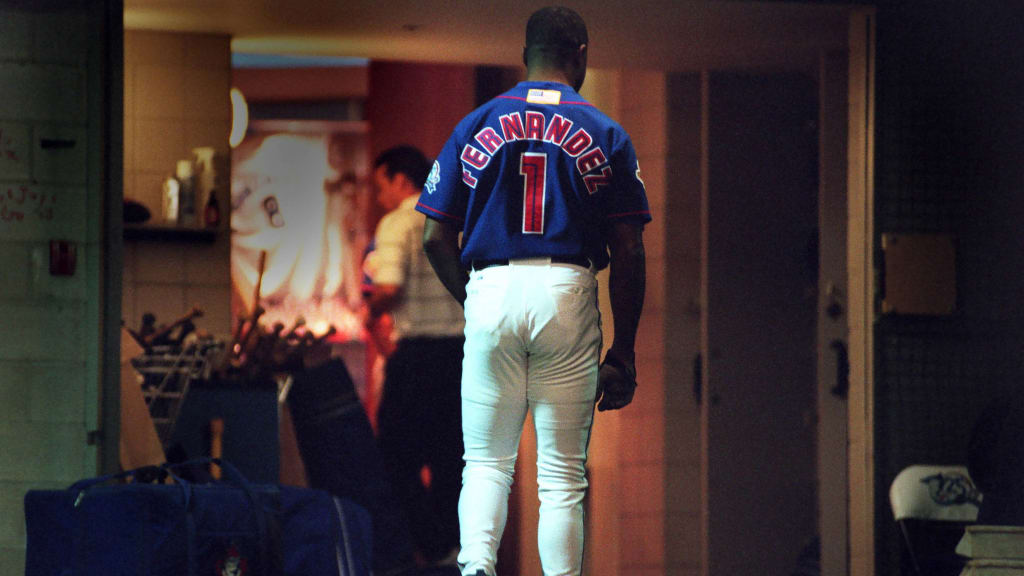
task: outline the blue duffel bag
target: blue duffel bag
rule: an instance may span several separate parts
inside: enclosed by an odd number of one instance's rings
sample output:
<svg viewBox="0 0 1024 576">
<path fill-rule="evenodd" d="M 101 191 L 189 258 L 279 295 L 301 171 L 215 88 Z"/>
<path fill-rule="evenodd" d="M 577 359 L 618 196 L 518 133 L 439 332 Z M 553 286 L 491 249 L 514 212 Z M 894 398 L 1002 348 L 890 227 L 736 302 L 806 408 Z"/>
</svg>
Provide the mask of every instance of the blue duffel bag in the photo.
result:
<svg viewBox="0 0 1024 576">
<path fill-rule="evenodd" d="M 251 485 L 231 464 L 220 463 L 225 481 L 199 485 L 183 479 L 175 470 L 204 461 L 144 468 L 78 482 L 65 490 L 30 490 L 25 496 L 25 512 L 27 535 L 26 576 L 173 576 L 228 575 L 262 576 L 322 574 L 342 576 L 365 576 L 369 574 L 370 535 L 369 514 L 356 505 L 333 498 L 327 492 L 289 487 Z M 174 484 L 155 484 L 138 481 L 167 473 L 174 479 Z M 111 485 L 112 480 L 133 481 Z"/>
</svg>

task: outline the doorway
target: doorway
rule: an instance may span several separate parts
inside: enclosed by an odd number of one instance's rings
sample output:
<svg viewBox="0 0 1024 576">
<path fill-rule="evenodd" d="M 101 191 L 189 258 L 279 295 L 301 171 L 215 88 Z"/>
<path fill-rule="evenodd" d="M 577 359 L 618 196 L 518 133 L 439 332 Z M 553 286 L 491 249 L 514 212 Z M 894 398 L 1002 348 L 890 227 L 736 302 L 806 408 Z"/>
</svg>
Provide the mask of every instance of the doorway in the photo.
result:
<svg viewBox="0 0 1024 576">
<path fill-rule="evenodd" d="M 814 550 L 817 529 L 816 468 L 816 340 L 818 277 L 818 94 L 814 75 L 799 73 L 712 72 L 704 76 L 706 183 L 704 196 L 703 269 L 704 311 L 702 353 L 704 364 L 702 410 L 704 497 L 704 574 L 789 574 L 802 554 Z"/>
</svg>

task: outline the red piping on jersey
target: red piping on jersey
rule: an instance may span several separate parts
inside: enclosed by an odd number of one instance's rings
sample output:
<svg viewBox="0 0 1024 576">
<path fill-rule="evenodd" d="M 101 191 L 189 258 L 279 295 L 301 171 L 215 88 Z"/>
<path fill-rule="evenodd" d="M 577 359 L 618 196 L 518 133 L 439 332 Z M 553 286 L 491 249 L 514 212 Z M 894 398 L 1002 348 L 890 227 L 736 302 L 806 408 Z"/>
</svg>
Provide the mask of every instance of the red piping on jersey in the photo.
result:
<svg viewBox="0 0 1024 576">
<path fill-rule="evenodd" d="M 628 212 L 624 213 L 610 214 L 605 218 L 614 218 L 630 216 L 641 215 L 649 215 L 651 214 L 650 210 L 645 210 L 643 211 Z"/>
<path fill-rule="evenodd" d="M 589 106 L 593 107 L 593 104 L 585 101 L 567 101 L 565 102 L 560 102 L 560 104 L 569 105 L 578 105 Z M 506 95 L 501 95 L 496 98 L 512 99 L 524 101 L 527 101 L 527 98 L 523 97 L 519 97 Z"/>
<path fill-rule="evenodd" d="M 440 215 L 462 222 L 464 220 L 458 217 L 441 211 L 433 208 L 424 204 L 420 202 L 417 202 L 417 207 L 421 207 L 425 209 Z"/>
</svg>

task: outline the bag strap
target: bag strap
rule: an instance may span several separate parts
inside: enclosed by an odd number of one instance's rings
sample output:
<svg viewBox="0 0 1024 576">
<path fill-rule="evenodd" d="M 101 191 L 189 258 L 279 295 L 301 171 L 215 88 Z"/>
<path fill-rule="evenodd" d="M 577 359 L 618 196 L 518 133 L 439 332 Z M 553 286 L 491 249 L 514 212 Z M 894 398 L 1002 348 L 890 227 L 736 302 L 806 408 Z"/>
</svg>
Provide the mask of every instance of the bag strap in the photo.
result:
<svg viewBox="0 0 1024 576">
<path fill-rule="evenodd" d="M 281 548 L 281 531 L 278 519 L 274 511 L 267 510 L 256 495 L 252 485 L 244 475 L 232 464 L 217 458 L 204 457 L 173 464 L 168 463 L 161 466 L 179 483 L 190 488 L 195 484 L 179 477 L 173 470 L 187 466 L 215 464 L 221 468 L 224 482 L 242 490 L 246 493 L 255 517 L 261 543 L 260 549 L 262 572 L 268 574 L 283 574 L 283 556 Z M 188 552 L 189 576 L 195 576 L 198 567 L 193 544 L 197 531 L 191 508 L 186 499 L 186 528 L 188 532 Z"/>
<path fill-rule="evenodd" d="M 83 491 L 93 486 L 115 480 L 138 476 L 143 473 L 158 473 L 162 470 L 162 466 L 149 465 L 112 474 L 79 480 L 67 488 L 70 491 Z"/>
</svg>

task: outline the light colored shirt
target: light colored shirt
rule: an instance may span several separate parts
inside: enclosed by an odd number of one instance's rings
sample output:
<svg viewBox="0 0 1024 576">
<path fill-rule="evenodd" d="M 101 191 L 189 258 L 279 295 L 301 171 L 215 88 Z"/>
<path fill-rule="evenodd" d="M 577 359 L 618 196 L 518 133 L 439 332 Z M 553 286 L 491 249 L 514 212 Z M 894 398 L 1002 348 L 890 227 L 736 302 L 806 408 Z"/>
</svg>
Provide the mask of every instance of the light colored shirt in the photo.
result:
<svg viewBox="0 0 1024 576">
<path fill-rule="evenodd" d="M 439 281 L 422 248 L 422 239 L 425 220 L 424 215 L 414 210 L 419 196 L 408 197 L 394 210 L 385 215 L 378 224 L 375 236 L 375 248 L 366 258 L 366 270 L 374 284 L 400 286 L 399 302 L 391 311 L 394 318 L 397 339 L 416 337 L 442 337 L 459 336 L 463 335 L 464 321 L 463 309 Z"/>
</svg>

